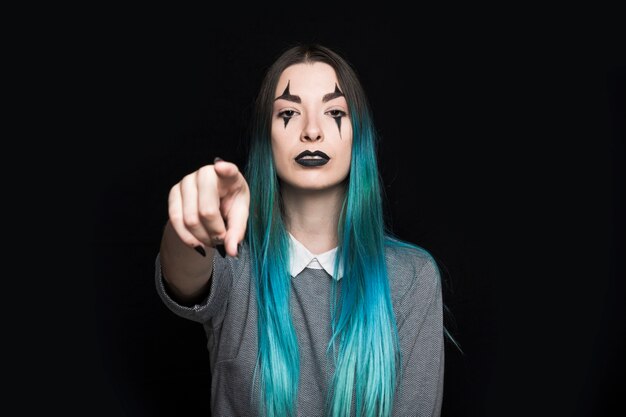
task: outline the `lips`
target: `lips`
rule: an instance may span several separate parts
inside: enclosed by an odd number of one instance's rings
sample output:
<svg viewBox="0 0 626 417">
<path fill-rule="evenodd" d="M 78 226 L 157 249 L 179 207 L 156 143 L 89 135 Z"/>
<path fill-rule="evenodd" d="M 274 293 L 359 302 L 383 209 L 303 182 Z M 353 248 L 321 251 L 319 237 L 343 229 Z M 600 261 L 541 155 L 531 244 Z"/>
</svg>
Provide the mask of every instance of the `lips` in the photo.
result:
<svg viewBox="0 0 626 417">
<path fill-rule="evenodd" d="M 301 153 L 295 157 L 295 161 L 299 164 L 306 167 L 312 167 L 325 165 L 331 159 L 328 155 L 323 152 L 318 150 L 313 152 L 306 150 Z"/>
</svg>

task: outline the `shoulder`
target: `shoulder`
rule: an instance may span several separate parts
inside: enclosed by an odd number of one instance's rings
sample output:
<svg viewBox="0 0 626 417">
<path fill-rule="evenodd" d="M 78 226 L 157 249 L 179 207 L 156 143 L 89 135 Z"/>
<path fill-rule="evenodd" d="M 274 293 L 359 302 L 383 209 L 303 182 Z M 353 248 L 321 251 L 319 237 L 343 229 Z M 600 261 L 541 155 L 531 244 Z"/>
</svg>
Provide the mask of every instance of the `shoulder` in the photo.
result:
<svg viewBox="0 0 626 417">
<path fill-rule="evenodd" d="M 390 275 L 401 274 L 407 274 L 415 276 L 425 274 L 430 276 L 439 274 L 436 260 L 432 254 L 427 250 L 419 246 L 405 242 L 392 241 L 385 245 L 385 255 L 388 271 Z"/>
<path fill-rule="evenodd" d="M 419 299 L 429 299 L 435 294 L 440 292 L 440 272 L 436 261 L 433 255 L 427 250 L 419 246 L 410 243 L 394 241 L 389 241 L 385 248 L 385 254 L 389 281 L 392 298 L 399 302 L 406 298 Z"/>
</svg>

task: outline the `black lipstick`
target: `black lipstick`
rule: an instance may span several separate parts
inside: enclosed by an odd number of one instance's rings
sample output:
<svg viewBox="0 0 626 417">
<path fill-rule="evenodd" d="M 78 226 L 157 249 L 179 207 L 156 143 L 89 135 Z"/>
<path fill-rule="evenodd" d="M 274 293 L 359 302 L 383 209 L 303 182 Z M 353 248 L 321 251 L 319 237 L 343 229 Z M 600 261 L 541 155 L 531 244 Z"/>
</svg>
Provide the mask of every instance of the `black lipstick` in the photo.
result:
<svg viewBox="0 0 626 417">
<path fill-rule="evenodd" d="M 318 150 L 313 152 L 306 150 L 301 153 L 295 157 L 295 161 L 299 164 L 306 167 L 313 167 L 325 165 L 331 159 L 328 155 L 323 152 Z M 314 156 L 319 156 L 319 158 L 304 158 L 307 157 L 312 157 Z"/>
</svg>

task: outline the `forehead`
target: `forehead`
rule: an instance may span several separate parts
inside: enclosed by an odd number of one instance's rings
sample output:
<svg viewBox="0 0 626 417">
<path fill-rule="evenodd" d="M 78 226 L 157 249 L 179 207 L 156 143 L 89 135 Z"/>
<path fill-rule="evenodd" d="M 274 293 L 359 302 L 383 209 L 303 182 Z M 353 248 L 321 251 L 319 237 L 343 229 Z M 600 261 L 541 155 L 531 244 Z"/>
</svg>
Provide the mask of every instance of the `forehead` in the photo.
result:
<svg viewBox="0 0 626 417">
<path fill-rule="evenodd" d="M 302 63 L 293 65 L 288 67 L 284 70 L 279 78 L 275 92 L 275 97 L 281 95 L 284 91 L 288 83 L 289 85 L 290 93 L 296 95 L 317 95 L 321 96 L 334 91 L 336 84 L 339 85 L 335 71 L 331 66 L 325 63 L 316 62 L 314 63 Z"/>
</svg>

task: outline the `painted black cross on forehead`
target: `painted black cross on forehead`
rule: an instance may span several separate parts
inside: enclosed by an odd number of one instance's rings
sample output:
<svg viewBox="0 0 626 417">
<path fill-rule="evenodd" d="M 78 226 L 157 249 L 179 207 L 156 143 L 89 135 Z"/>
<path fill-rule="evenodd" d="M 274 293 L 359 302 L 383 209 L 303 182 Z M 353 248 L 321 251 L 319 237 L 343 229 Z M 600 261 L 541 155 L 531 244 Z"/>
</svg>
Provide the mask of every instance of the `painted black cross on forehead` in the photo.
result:
<svg viewBox="0 0 626 417">
<path fill-rule="evenodd" d="M 297 95 L 292 95 L 290 92 L 290 80 L 285 89 L 281 95 L 275 98 L 275 101 L 281 99 L 293 102 L 299 104 L 301 103 L 301 98 Z M 325 94 L 322 99 L 322 102 L 325 103 L 336 98 L 344 96 L 343 92 L 339 88 L 335 82 L 335 90 L 331 93 Z M 338 126 L 340 135 L 341 135 L 341 121 L 343 115 L 333 116 Z M 292 116 L 288 116 L 286 112 L 281 112 L 284 122 L 285 129 L 289 121 Z"/>
</svg>

